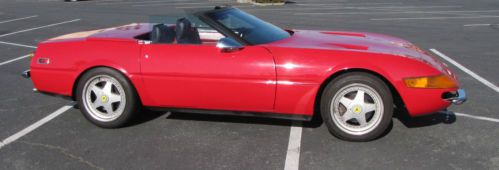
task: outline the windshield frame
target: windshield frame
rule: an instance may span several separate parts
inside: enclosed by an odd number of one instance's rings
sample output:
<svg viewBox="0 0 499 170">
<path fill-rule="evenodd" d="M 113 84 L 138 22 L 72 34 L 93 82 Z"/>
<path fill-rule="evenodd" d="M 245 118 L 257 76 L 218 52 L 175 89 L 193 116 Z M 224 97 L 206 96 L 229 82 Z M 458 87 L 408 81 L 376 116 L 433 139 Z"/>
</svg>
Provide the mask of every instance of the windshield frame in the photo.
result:
<svg viewBox="0 0 499 170">
<path fill-rule="evenodd" d="M 220 8 L 207 11 L 198 12 L 193 15 L 197 15 L 199 19 L 209 25 L 214 29 L 215 29 L 225 36 L 228 37 L 232 38 L 241 43 L 244 45 L 260 45 L 258 44 L 253 44 L 240 37 L 234 32 L 232 30 L 221 23 L 212 19 L 212 18 L 208 16 L 215 13 L 224 12 L 230 10 L 238 10 L 243 11 L 239 9 L 234 7 L 224 7 Z M 268 24 L 270 24 L 280 29 L 281 29 L 289 34 L 289 37 L 293 35 L 286 30 L 274 25 L 270 23 Z M 273 43 L 271 42 L 266 42 L 269 43 Z M 247 14 L 250 15 L 252 14 Z"/>
</svg>

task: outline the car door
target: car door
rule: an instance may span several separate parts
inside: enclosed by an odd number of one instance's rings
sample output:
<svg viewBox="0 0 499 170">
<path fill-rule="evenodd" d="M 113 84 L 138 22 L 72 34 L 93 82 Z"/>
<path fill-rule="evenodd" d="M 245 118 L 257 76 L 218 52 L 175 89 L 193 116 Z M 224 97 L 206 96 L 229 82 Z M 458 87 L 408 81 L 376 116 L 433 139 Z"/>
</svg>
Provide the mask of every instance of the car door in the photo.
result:
<svg viewBox="0 0 499 170">
<path fill-rule="evenodd" d="M 144 84 L 147 97 L 145 105 L 164 107 L 243 111 L 273 112 L 276 86 L 275 84 L 276 76 L 274 59 L 270 52 L 263 47 L 259 46 L 247 46 L 239 51 L 227 52 L 223 52 L 213 44 L 144 44 L 140 61 Z"/>
</svg>

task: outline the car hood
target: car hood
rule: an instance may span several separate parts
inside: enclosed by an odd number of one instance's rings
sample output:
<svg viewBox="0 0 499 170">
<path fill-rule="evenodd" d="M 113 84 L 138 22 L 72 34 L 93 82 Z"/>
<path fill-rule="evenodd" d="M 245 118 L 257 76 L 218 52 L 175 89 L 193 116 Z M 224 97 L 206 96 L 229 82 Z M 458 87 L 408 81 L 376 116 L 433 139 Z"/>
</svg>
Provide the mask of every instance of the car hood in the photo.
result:
<svg viewBox="0 0 499 170">
<path fill-rule="evenodd" d="M 407 41 L 396 37 L 373 33 L 358 32 L 338 31 L 325 31 L 303 30 L 293 30 L 293 35 L 288 38 L 268 44 L 270 46 L 292 48 L 317 49 L 322 50 L 344 50 L 360 52 L 375 53 L 388 54 L 402 57 L 406 57 L 415 59 L 431 65 L 443 72 L 447 72 L 446 66 L 430 54 Z"/>
</svg>

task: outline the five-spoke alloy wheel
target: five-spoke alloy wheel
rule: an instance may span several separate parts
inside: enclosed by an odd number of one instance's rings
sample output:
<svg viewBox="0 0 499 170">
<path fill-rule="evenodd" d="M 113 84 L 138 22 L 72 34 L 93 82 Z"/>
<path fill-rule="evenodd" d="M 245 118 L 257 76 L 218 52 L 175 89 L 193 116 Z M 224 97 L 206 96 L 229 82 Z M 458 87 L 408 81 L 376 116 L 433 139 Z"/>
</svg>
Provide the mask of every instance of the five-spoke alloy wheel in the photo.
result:
<svg viewBox="0 0 499 170">
<path fill-rule="evenodd" d="M 381 136 L 391 122 L 393 111 L 393 99 L 389 87 L 379 78 L 373 75 L 365 73 L 354 72 L 341 75 L 329 83 L 324 90 L 321 100 L 321 113 L 324 121 L 328 127 L 329 131 L 334 135 L 342 139 L 353 141 L 369 141 Z"/>
<path fill-rule="evenodd" d="M 114 128 L 123 126 L 128 122 L 139 107 L 138 98 L 134 88 L 122 74 L 115 70 L 108 68 L 101 67 L 101 68 L 92 69 L 85 73 L 79 80 L 76 95 L 77 100 L 80 107 L 86 118 L 98 126 L 106 128 Z"/>
<path fill-rule="evenodd" d="M 120 116 L 123 112 L 124 107 L 126 104 L 126 97 L 123 89 L 119 83 L 113 78 L 109 76 L 105 75 L 98 75 L 91 78 L 85 85 L 83 90 L 84 98 L 83 96 L 84 105 L 94 119 L 101 121 L 110 121 L 114 120 Z"/>
</svg>

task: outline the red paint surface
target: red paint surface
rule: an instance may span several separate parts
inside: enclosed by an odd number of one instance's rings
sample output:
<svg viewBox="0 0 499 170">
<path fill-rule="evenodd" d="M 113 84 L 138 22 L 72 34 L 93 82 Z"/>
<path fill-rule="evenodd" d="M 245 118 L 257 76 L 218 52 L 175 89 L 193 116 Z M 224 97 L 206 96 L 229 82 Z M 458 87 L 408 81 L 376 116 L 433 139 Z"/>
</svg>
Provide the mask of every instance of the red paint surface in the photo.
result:
<svg viewBox="0 0 499 170">
<path fill-rule="evenodd" d="M 407 88 L 401 79 L 408 77 L 429 76 L 441 74 L 450 74 L 455 80 L 455 77 L 440 61 L 406 41 L 390 36 L 368 33 L 314 31 L 296 30 L 290 38 L 264 45 L 247 46 L 240 51 L 225 53 L 216 48 L 214 42 L 201 45 L 173 44 L 142 44 L 133 38 L 151 30 L 151 24 L 135 24 L 100 31 L 86 36 L 69 36 L 40 43 L 31 65 L 31 72 L 33 83 L 38 90 L 70 96 L 78 77 L 87 70 L 94 67 L 110 67 L 120 71 L 134 84 L 144 106 L 171 107 L 262 112 L 272 112 L 286 114 L 313 115 L 315 101 L 319 89 L 329 77 L 341 71 L 352 69 L 360 69 L 374 72 L 383 77 L 397 90 L 411 115 L 416 116 L 435 112 L 450 106 L 449 102 L 441 99 L 442 93 L 457 89 L 421 89 Z M 37 58 L 50 58 L 50 64 L 43 65 L 35 62 Z"/>
</svg>

